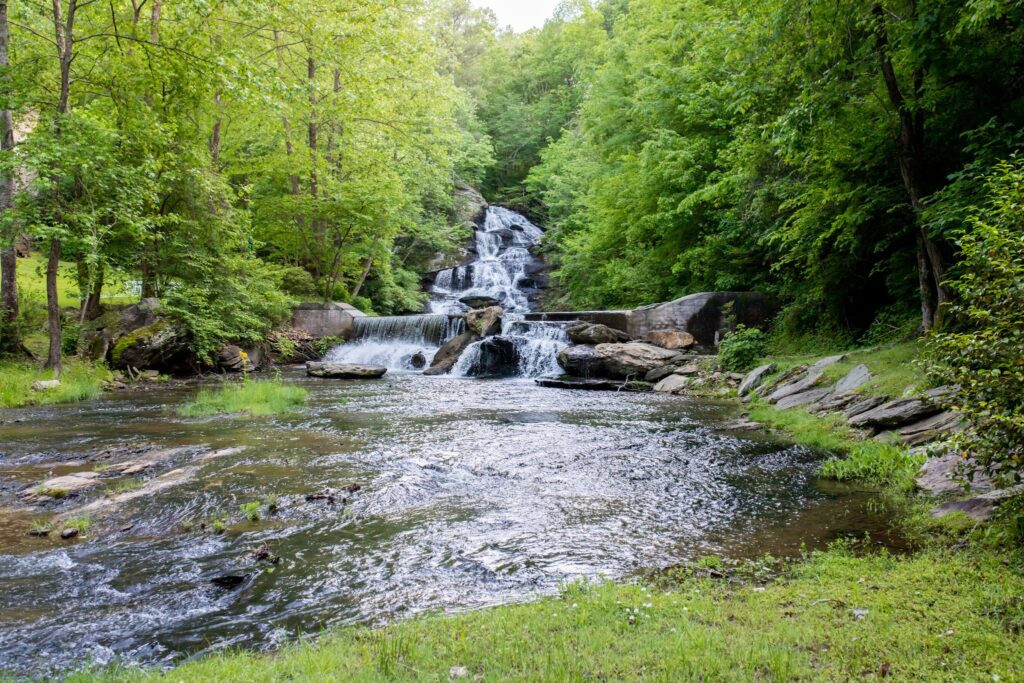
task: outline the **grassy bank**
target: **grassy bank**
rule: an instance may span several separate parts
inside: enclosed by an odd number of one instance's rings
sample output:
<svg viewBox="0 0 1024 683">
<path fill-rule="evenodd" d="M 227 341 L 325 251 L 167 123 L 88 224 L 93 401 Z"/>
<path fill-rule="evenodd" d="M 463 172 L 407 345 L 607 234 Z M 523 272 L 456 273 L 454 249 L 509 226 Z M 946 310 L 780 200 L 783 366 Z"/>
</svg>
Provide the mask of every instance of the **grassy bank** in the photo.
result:
<svg viewBox="0 0 1024 683">
<path fill-rule="evenodd" d="M 669 584 L 614 584 L 566 588 L 559 597 L 450 616 L 420 618 L 378 629 L 344 628 L 313 643 L 295 644 L 274 655 L 231 653 L 204 658 L 164 674 L 125 670 L 75 676 L 72 681 L 271 681 L 275 680 L 442 681 L 465 672 L 465 680 L 510 681 L 650 680 L 655 681 L 826 681 L 871 679 L 885 672 L 899 680 L 942 681 L 1012 681 L 1024 674 L 1024 640 L 1019 631 L 1024 622 L 1024 577 L 1003 562 L 1012 558 L 979 553 L 934 550 L 903 558 L 880 554 L 861 558 L 841 548 L 814 555 L 768 585 L 683 576 Z"/>
<path fill-rule="evenodd" d="M 194 417 L 224 414 L 243 413 L 254 416 L 262 416 L 287 412 L 296 408 L 304 402 L 307 392 L 300 387 L 286 384 L 278 380 L 251 381 L 247 379 L 239 382 L 225 383 L 221 387 L 201 389 L 194 400 L 181 407 L 179 413 L 186 417 Z"/>
<path fill-rule="evenodd" d="M 38 391 L 32 390 L 32 384 L 37 381 L 54 379 L 53 372 L 30 363 L 12 362 L 0 362 L 0 407 L 17 407 L 27 405 L 72 402 L 96 398 L 101 392 L 102 382 L 110 377 L 109 371 L 103 364 L 95 364 L 74 360 L 67 360 L 60 378 L 61 384 L 57 388 Z"/>
</svg>

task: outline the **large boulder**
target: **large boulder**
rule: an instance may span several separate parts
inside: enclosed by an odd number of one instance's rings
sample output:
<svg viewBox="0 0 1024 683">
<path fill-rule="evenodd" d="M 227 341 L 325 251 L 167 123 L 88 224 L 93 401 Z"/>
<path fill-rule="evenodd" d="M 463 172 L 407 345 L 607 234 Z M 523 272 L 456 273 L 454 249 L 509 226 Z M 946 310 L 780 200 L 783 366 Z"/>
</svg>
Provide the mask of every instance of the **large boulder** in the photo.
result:
<svg viewBox="0 0 1024 683">
<path fill-rule="evenodd" d="M 91 360 L 100 360 L 107 359 L 114 344 L 122 337 L 141 328 L 155 324 L 158 318 L 159 300 L 155 298 L 146 298 L 133 305 L 118 307 L 104 305 L 102 313 L 93 319 L 86 322 L 82 330 L 85 354 Z"/>
<path fill-rule="evenodd" d="M 308 376 L 323 378 L 340 379 L 373 379 L 380 378 L 387 372 L 387 368 L 382 366 L 362 365 L 348 363 L 326 362 L 307 362 L 306 367 L 306 372 Z"/>
<path fill-rule="evenodd" d="M 472 309 L 480 309 L 492 307 L 496 307 L 500 305 L 500 301 L 493 297 L 482 295 L 468 295 L 460 298 L 459 301 Z"/>
<path fill-rule="evenodd" d="M 466 328 L 480 337 L 489 337 L 501 333 L 503 309 L 499 306 L 492 306 L 485 308 L 472 310 L 466 313 L 465 318 Z"/>
<path fill-rule="evenodd" d="M 575 345 L 565 347 L 558 353 L 556 358 L 558 363 L 566 373 L 580 377 L 594 377 L 603 375 L 603 358 L 597 352 L 594 346 L 588 345 Z"/>
<path fill-rule="evenodd" d="M 481 377 L 503 377 L 518 375 L 519 358 L 518 349 L 512 338 L 497 336 L 492 336 L 485 339 L 478 344 L 476 356 L 465 374 L 470 376 Z"/>
<path fill-rule="evenodd" d="M 644 337 L 644 341 L 663 348 L 676 350 L 687 349 L 695 345 L 696 341 L 693 335 L 684 331 L 665 329 L 649 331 Z"/>
<path fill-rule="evenodd" d="M 653 304 L 632 310 L 628 316 L 628 330 L 633 336 L 642 337 L 651 331 L 664 329 L 683 330 L 693 335 L 698 345 L 705 347 L 715 346 L 723 331 L 729 329 L 734 324 L 742 324 L 748 327 L 763 327 L 772 319 L 776 309 L 764 294 L 756 292 L 705 292 L 688 295 L 670 302 Z"/>
<path fill-rule="evenodd" d="M 609 343 L 621 343 L 630 341 L 629 334 L 602 324 L 580 321 L 567 328 L 565 333 L 574 344 L 586 344 L 593 345 Z"/>
<path fill-rule="evenodd" d="M 152 370 L 173 374 L 195 370 L 196 363 L 193 355 L 187 348 L 188 332 L 179 322 L 165 318 L 159 318 L 150 325 L 140 328 L 120 337 L 115 343 L 111 352 L 112 365 L 117 369 Z"/>
<path fill-rule="evenodd" d="M 481 339 L 473 331 L 467 331 L 453 338 L 447 342 L 436 352 L 429 368 L 424 371 L 424 375 L 438 375 L 448 373 L 469 345 Z"/>
<path fill-rule="evenodd" d="M 607 376 L 617 378 L 627 378 L 632 376 L 643 377 L 650 371 L 669 363 L 678 357 L 676 352 L 643 342 L 629 342 L 627 343 L 609 343 L 599 344 L 594 347 L 597 355 L 601 357 L 604 372 Z"/>
<path fill-rule="evenodd" d="M 226 344 L 217 352 L 216 361 L 217 367 L 221 370 L 228 372 L 256 371 L 264 367 L 267 357 L 260 348 L 256 347 L 249 349 L 244 349 L 234 344 Z"/>
</svg>

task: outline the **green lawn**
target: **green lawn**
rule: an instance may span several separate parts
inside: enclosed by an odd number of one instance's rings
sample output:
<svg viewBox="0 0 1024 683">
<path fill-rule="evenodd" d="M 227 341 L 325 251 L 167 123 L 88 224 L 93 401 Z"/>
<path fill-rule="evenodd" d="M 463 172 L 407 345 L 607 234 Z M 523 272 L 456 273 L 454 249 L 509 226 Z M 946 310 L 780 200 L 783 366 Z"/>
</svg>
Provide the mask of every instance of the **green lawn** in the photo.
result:
<svg viewBox="0 0 1024 683">
<path fill-rule="evenodd" d="M 1019 631 L 1024 622 L 1024 580 L 1018 566 L 1007 566 L 999 555 L 933 549 L 905 558 L 882 553 L 860 558 L 845 549 L 833 549 L 794 566 L 790 574 L 765 586 L 714 579 L 683 578 L 670 582 L 568 587 L 558 597 L 460 614 L 419 618 L 376 629 L 350 627 L 270 655 L 238 652 L 208 656 L 165 673 L 117 670 L 71 676 L 71 681 L 447 681 L 453 679 L 471 681 L 818 681 L 873 680 L 885 671 L 899 681 L 1015 681 L 1024 676 L 1024 642 Z"/>
<path fill-rule="evenodd" d="M 28 258 L 18 258 L 18 286 L 21 293 L 28 300 L 45 305 L 46 299 L 46 285 L 45 281 L 47 262 L 46 254 L 34 251 Z M 80 303 L 76 264 L 62 261 L 58 273 L 58 299 L 61 307 L 77 307 Z M 108 274 L 105 279 L 102 301 L 106 303 L 135 303 L 137 298 L 128 294 L 123 279 L 112 274 Z"/>
<path fill-rule="evenodd" d="M 61 377 L 61 384 L 58 388 L 42 391 L 34 391 L 31 387 L 35 381 L 53 379 L 53 373 L 34 364 L 25 362 L 0 362 L 0 407 L 16 407 L 25 405 L 70 402 L 96 398 L 101 392 L 101 383 L 110 377 L 110 371 L 102 364 L 94 364 L 72 359 L 66 359 Z"/>
</svg>

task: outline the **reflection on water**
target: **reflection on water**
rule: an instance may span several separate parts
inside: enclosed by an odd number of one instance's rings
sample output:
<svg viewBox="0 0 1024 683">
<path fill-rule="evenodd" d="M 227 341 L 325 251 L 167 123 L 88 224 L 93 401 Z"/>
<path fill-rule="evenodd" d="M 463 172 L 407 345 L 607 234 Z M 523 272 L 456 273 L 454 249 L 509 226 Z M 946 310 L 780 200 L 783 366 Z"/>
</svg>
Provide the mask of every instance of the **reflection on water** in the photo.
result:
<svg viewBox="0 0 1024 683">
<path fill-rule="evenodd" d="M 302 412 L 278 418 L 181 419 L 173 410 L 195 387 L 107 397 L 89 404 L 5 412 L 0 422 L 0 663 L 19 672 L 37 672 L 114 658 L 167 664 L 189 654 L 229 645 L 263 648 L 331 624 L 383 621 L 430 609 L 462 609 L 529 598 L 577 576 L 618 576 L 711 553 L 731 555 L 787 555 L 846 534 L 885 538 L 886 519 L 869 511 L 870 495 L 824 486 L 813 476 L 819 455 L 769 439 L 717 430 L 733 409 L 669 396 L 540 389 L 527 380 L 481 381 L 398 373 L 374 382 L 292 379 L 310 387 L 310 401 Z M 25 536 L 32 515 L 15 512 L 17 490 L 102 448 L 136 443 L 194 446 L 165 468 L 187 466 L 197 453 L 242 444 L 246 450 L 202 463 L 195 478 L 126 504 L 111 517 L 95 520 L 89 540 L 71 543 Z M 256 522 L 243 520 L 239 505 L 274 501 L 279 509 Z M 282 560 L 276 565 L 256 562 L 248 553 L 264 542 Z M 246 577 L 241 587 L 228 591 L 209 582 L 224 572 Z M 227 533 L 215 534 L 198 525 L 216 518 L 231 518 Z"/>
</svg>

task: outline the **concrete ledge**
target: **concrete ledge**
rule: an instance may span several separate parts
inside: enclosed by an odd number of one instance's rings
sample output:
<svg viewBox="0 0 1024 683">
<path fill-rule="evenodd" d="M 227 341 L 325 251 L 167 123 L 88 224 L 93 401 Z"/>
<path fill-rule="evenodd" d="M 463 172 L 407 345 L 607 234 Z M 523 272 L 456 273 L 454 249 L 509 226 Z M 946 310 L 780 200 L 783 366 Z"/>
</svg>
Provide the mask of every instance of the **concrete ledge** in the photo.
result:
<svg viewBox="0 0 1024 683">
<path fill-rule="evenodd" d="M 326 304 L 319 302 L 299 303 L 292 311 L 292 327 L 306 332 L 314 337 L 320 337 L 333 336 L 348 339 L 352 336 L 355 317 L 365 317 L 365 314 L 349 304 L 337 302 L 330 302 Z"/>
</svg>

